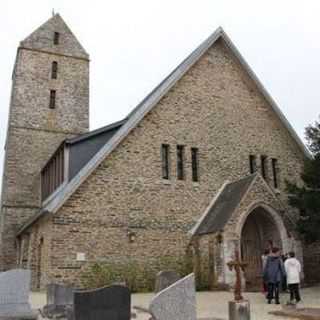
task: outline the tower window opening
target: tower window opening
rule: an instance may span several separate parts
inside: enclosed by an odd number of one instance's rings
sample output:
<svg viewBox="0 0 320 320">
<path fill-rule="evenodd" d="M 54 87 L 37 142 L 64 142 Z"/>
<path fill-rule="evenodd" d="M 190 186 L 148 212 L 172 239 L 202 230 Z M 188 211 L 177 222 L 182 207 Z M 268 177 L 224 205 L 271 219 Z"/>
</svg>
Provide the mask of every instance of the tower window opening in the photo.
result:
<svg viewBox="0 0 320 320">
<path fill-rule="evenodd" d="M 54 45 L 58 45 L 59 43 L 60 33 L 58 32 L 54 32 L 54 37 L 53 41 Z"/>
<path fill-rule="evenodd" d="M 55 61 L 52 62 L 51 74 L 51 78 L 53 79 L 57 79 L 58 65 L 59 64 Z"/>
<path fill-rule="evenodd" d="M 54 109 L 56 105 L 56 90 L 50 90 L 50 100 L 49 107 L 52 109 Z"/>
</svg>

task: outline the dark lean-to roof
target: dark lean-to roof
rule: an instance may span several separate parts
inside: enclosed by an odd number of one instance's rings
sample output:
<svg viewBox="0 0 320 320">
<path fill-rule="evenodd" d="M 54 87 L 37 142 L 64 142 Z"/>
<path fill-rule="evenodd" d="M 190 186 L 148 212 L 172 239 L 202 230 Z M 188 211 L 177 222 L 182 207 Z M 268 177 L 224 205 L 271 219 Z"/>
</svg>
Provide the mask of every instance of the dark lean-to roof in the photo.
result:
<svg viewBox="0 0 320 320">
<path fill-rule="evenodd" d="M 120 128 L 128 119 L 124 119 L 90 132 L 80 135 L 71 139 L 67 139 L 65 143 L 68 149 L 68 158 L 69 162 L 68 175 L 68 181 L 72 180 L 78 173 L 91 159 L 95 155 L 116 133 Z"/>
<path fill-rule="evenodd" d="M 234 211 L 238 206 L 246 193 L 253 182 L 257 175 L 253 174 L 251 175 L 231 183 L 228 183 L 223 186 L 222 189 L 210 204 L 199 221 L 195 226 L 190 232 L 192 236 L 197 236 L 215 233 L 222 230 L 231 217 Z"/>
<path fill-rule="evenodd" d="M 126 121 L 95 155 L 83 167 L 42 210 L 44 212 L 56 213 L 61 207 L 77 189 L 91 174 L 99 165 L 122 141 L 152 109 L 161 99 L 208 50 L 217 40 L 222 39 L 226 45 L 234 55 L 257 87 L 260 92 L 268 102 L 278 117 L 307 158 L 310 154 L 296 133 L 275 102 L 265 89 L 255 74 L 246 62 L 230 39 L 220 26 L 212 35 L 208 38 L 195 50 L 175 69 L 129 114 Z M 20 230 L 28 227 L 29 223 Z M 42 214 L 40 213 L 33 221 Z"/>
</svg>

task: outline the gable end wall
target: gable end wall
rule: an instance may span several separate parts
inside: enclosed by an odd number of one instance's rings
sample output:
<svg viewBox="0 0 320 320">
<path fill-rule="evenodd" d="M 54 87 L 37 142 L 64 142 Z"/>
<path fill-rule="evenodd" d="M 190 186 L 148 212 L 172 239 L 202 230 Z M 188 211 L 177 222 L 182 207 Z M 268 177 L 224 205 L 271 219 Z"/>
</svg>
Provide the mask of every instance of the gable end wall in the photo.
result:
<svg viewBox="0 0 320 320">
<path fill-rule="evenodd" d="M 248 154 L 265 154 L 278 159 L 280 168 L 280 187 L 282 191 L 280 197 L 284 200 L 284 179 L 298 179 L 304 156 L 299 148 L 270 107 L 221 41 L 218 41 L 187 73 L 169 92 L 79 188 L 53 217 L 52 226 L 52 241 L 49 273 L 45 276 L 52 281 L 75 283 L 79 280 L 79 275 L 89 264 L 97 261 L 122 262 L 132 259 L 142 263 L 151 262 L 163 255 L 176 257 L 184 254 L 189 240 L 187 233 L 202 214 L 215 194 L 226 180 L 233 181 L 249 174 Z M 161 163 L 160 150 L 162 142 L 170 145 L 171 180 L 167 181 L 161 178 Z M 185 146 L 186 181 L 178 181 L 176 171 L 176 147 L 179 143 Z M 200 182 L 196 183 L 191 181 L 191 147 L 199 148 Z M 87 262 L 78 262 L 75 258 L 78 251 L 86 254 Z M 136 233 L 136 240 L 130 244 L 128 239 L 128 231 Z"/>
</svg>

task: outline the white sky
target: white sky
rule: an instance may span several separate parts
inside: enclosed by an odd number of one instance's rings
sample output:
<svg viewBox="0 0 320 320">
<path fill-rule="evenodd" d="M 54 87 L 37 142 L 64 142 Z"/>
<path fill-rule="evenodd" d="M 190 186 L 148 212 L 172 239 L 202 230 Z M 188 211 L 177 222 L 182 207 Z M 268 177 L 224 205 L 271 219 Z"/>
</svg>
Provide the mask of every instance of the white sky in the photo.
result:
<svg viewBox="0 0 320 320">
<path fill-rule="evenodd" d="M 90 127 L 93 129 L 121 119 L 155 87 L 159 82 L 220 25 L 223 27 L 298 133 L 303 138 L 304 127 L 315 121 L 320 113 L 320 91 L 318 87 L 320 82 L 320 1 L 314 0 L 303 1 L 289 0 L 254 0 L 250 1 L 228 0 L 101 0 L 82 1 L 78 0 L 1 0 L 0 11 L 0 180 L 2 175 L 2 168 L 11 84 L 11 76 L 17 47 L 20 41 L 27 36 L 50 17 L 52 8 L 61 15 L 90 55 Z"/>
</svg>

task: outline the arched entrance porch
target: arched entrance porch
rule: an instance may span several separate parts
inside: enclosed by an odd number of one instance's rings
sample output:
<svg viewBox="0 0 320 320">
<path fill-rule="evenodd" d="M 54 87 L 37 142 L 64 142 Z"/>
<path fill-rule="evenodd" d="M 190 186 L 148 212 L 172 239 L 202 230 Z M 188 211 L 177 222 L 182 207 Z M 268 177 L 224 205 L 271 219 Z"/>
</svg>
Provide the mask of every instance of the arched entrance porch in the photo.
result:
<svg viewBox="0 0 320 320">
<path fill-rule="evenodd" d="M 241 254 L 242 260 L 248 263 L 248 265 L 244 273 L 247 289 L 252 290 L 260 290 L 262 286 L 262 255 L 265 249 L 274 246 L 281 248 L 279 249 L 284 249 L 283 235 L 286 233 L 285 228 L 280 217 L 277 213 L 266 207 L 261 206 L 257 206 L 250 211 L 246 217 L 242 225 L 240 242 Z"/>
</svg>

